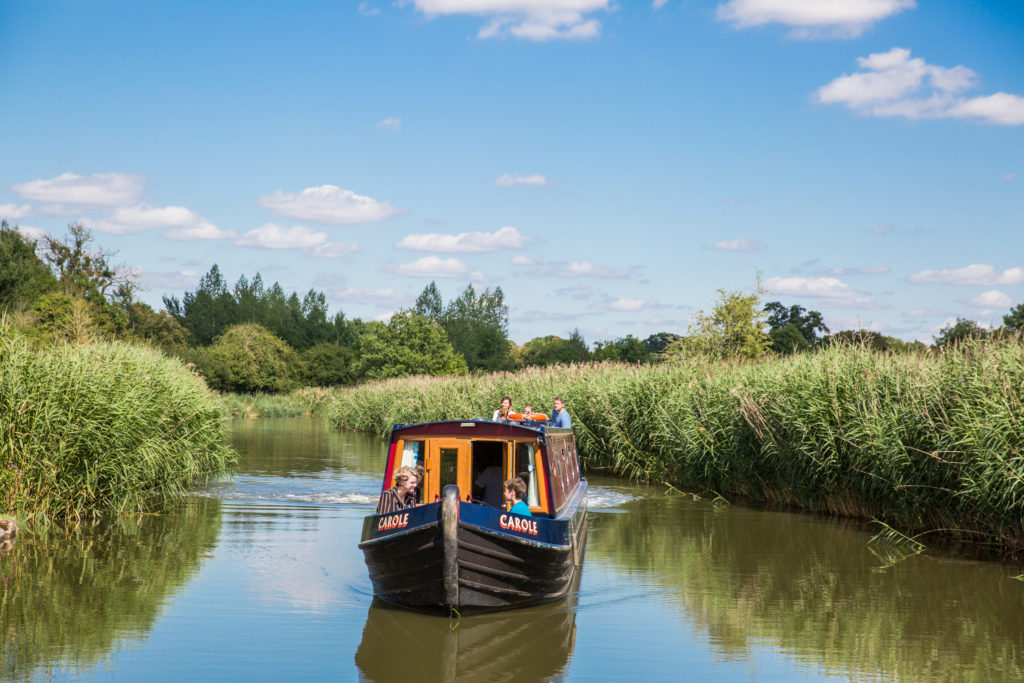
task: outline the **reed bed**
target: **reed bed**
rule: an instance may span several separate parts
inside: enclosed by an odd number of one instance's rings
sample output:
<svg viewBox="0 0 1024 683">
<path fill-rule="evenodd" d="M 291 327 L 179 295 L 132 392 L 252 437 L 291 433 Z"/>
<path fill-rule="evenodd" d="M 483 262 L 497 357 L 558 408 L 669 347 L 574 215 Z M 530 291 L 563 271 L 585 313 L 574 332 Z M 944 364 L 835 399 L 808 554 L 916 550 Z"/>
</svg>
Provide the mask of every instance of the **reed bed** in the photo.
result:
<svg viewBox="0 0 1024 683">
<path fill-rule="evenodd" d="M 882 520 L 911 535 L 929 532 L 1018 552 L 1024 551 L 1024 455 L 1024 346 L 1018 338 L 991 342 L 971 342 L 937 353 L 887 355 L 858 346 L 835 347 L 818 352 L 751 363 L 711 362 L 699 359 L 653 366 L 577 365 L 471 377 L 395 379 L 340 391 L 324 409 L 324 417 L 335 427 L 386 434 L 394 423 L 489 416 L 501 395 L 511 395 L 517 408 L 527 401 L 546 408 L 557 394 L 563 396 L 571 414 L 584 467 L 608 469 L 631 478 L 787 506 L 824 514 Z"/>
<path fill-rule="evenodd" d="M 236 455 L 228 445 L 224 409 L 202 380 L 179 362 L 149 348 L 112 343 L 33 349 L 0 319 L 0 510 L 36 519 L 77 521 L 103 513 L 148 510 L 161 499 L 153 494 L 177 494 L 196 481 L 217 475 L 233 465 Z"/>
<path fill-rule="evenodd" d="M 306 387 L 284 394 L 266 394 L 262 393 L 250 394 L 230 393 L 220 394 L 221 402 L 228 414 L 234 418 L 285 417 L 319 416 L 325 405 L 333 401 L 338 390 L 319 387 Z"/>
</svg>

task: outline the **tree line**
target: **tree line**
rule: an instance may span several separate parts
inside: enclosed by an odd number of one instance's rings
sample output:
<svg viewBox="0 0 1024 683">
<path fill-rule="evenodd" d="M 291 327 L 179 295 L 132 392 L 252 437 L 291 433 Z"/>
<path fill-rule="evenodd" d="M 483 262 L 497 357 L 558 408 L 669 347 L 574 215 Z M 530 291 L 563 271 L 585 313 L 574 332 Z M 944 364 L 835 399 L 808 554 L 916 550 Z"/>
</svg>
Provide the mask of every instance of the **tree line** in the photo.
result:
<svg viewBox="0 0 1024 683">
<path fill-rule="evenodd" d="M 34 243 L 4 221 L 0 225 L 0 310 L 35 344 L 116 339 L 153 345 L 193 366 L 215 390 L 282 392 L 301 385 L 341 385 L 415 374 L 447 375 L 589 361 L 614 361 L 634 363 L 671 362 L 692 355 L 747 358 L 806 352 L 832 344 L 854 342 L 880 351 L 903 352 L 928 348 L 920 342 L 911 343 L 866 330 L 829 331 L 820 312 L 775 301 L 763 302 L 764 292 L 720 291 L 711 312 L 699 311 L 684 335 L 666 331 L 639 338 L 632 335 L 595 342 L 592 351 L 578 329 L 565 338 L 554 335 L 539 336 L 519 346 L 508 338 L 508 309 L 501 287 L 478 292 L 471 284 L 446 304 L 434 282 L 428 283 L 411 308 L 395 313 L 388 322 L 349 319 L 341 312 L 330 315 L 325 294 L 312 288 L 304 295 L 286 293 L 279 283 L 267 285 L 260 274 L 240 277 L 231 287 L 215 263 L 195 288 L 180 297 L 164 297 L 162 312 L 136 299 L 139 287 L 134 269 L 114 262 L 116 254 L 94 246 L 93 234 L 80 223 L 70 224 L 65 238 L 46 236 Z M 1004 315 L 1004 327 L 990 331 L 962 318 L 941 331 L 934 346 L 1017 331 L 1024 325 L 1024 303 Z"/>
</svg>

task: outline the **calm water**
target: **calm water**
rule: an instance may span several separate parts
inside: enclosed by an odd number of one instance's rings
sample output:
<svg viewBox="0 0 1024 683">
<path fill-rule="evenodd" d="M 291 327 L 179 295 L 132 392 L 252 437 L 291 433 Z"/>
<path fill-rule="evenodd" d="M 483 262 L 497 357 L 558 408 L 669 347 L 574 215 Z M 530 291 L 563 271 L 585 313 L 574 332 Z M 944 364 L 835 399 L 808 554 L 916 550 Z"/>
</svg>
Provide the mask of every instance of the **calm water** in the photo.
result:
<svg viewBox="0 0 1024 683">
<path fill-rule="evenodd" d="M 174 514 L 121 520 L 72 535 L 24 536 L 0 557 L 0 625 L 4 640 L 3 680 L 217 680 L 516 681 L 892 681 L 1024 681 L 1024 586 L 1012 568 L 927 554 L 901 559 L 866 545 L 870 534 L 858 527 L 797 515 L 726 506 L 592 476 L 590 529 L 581 585 L 570 600 L 547 606 L 455 621 L 374 606 L 358 543 L 362 517 L 372 511 L 385 451 L 383 440 L 332 432 L 314 419 L 270 419 L 235 423 L 234 441 L 242 456 L 235 480 L 199 490 Z"/>
</svg>

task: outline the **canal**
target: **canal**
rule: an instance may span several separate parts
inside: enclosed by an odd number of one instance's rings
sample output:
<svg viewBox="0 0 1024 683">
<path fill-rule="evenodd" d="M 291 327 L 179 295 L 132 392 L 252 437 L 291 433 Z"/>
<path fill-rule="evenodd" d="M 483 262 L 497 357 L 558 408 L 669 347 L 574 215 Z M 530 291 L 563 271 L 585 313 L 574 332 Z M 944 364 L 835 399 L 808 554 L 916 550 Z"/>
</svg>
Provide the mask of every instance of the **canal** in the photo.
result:
<svg viewBox="0 0 1024 683">
<path fill-rule="evenodd" d="M 547 606 L 456 620 L 374 606 L 358 542 L 363 517 L 374 509 L 386 444 L 373 436 L 334 432 L 314 419 L 264 419 L 233 422 L 233 440 L 242 457 L 234 479 L 198 489 L 171 513 L 121 519 L 68 533 L 22 534 L 12 548 L 0 552 L 0 624 L 4 639 L 3 680 L 176 681 L 184 680 L 499 681 L 1024 681 L 1024 585 L 1011 567 L 928 552 L 912 555 L 867 543 L 872 534 L 860 525 L 725 504 L 600 476 L 591 476 L 589 535 L 580 588 L 567 600 Z"/>
</svg>

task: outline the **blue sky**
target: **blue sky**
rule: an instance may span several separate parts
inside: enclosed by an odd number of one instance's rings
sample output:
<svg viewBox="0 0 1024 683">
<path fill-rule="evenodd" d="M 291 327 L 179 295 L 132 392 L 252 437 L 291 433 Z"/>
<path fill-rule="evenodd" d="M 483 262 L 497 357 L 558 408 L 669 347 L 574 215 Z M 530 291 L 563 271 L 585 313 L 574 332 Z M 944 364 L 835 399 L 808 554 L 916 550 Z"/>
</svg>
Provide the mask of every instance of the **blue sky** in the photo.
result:
<svg viewBox="0 0 1024 683">
<path fill-rule="evenodd" d="M 766 298 L 821 311 L 832 331 L 862 327 L 926 342 L 957 315 L 995 326 L 1024 296 L 1024 3 L 891 0 L 408 0 L 396 2 L 0 2 L 0 214 L 29 234 L 63 234 L 69 221 L 83 221 L 118 262 L 137 268 L 145 300 L 160 310 L 162 297 L 190 291 L 215 262 L 230 283 L 256 273 L 290 291 L 324 290 L 334 312 L 375 320 L 408 306 L 432 279 L 449 300 L 471 283 L 479 289 L 501 285 L 510 306 L 510 335 L 518 342 L 579 328 L 588 341 L 666 331 L 683 332 L 696 311 L 713 307 L 718 288 L 750 290 L 759 272 Z"/>
</svg>

